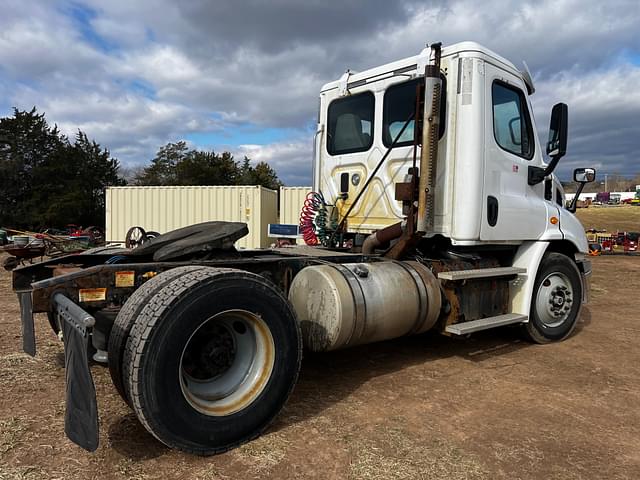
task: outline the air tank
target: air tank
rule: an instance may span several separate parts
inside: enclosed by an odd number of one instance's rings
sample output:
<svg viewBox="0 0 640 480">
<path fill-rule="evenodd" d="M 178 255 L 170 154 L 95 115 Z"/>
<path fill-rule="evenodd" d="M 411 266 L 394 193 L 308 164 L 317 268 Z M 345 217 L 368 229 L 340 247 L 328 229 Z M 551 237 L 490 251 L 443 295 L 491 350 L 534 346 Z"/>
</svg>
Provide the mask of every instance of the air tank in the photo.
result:
<svg viewBox="0 0 640 480">
<path fill-rule="evenodd" d="M 316 265 L 304 268 L 293 279 L 289 293 L 289 299 L 300 323 L 305 347 L 315 352 L 332 350 L 394 338 L 410 334 L 422 333 L 430 329 L 437 322 L 441 308 L 441 292 L 439 282 L 428 268 L 417 262 L 381 261 L 374 263 L 334 264 Z"/>
</svg>

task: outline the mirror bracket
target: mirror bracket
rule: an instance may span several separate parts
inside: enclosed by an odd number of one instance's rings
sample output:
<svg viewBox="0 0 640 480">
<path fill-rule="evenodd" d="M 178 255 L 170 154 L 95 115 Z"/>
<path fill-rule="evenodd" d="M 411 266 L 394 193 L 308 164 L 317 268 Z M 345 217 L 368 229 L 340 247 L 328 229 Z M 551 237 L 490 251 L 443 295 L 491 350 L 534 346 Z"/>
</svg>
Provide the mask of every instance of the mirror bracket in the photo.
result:
<svg viewBox="0 0 640 480">
<path fill-rule="evenodd" d="M 528 166 L 528 184 L 532 186 L 541 183 L 547 175 L 546 171 L 547 169 L 541 167 L 533 166 Z"/>
<path fill-rule="evenodd" d="M 574 213 L 576 212 L 577 204 L 578 199 L 586 183 L 587 182 L 581 182 L 578 187 L 576 191 L 575 195 L 572 200 L 571 203 L 567 209 L 569 212 Z"/>
</svg>

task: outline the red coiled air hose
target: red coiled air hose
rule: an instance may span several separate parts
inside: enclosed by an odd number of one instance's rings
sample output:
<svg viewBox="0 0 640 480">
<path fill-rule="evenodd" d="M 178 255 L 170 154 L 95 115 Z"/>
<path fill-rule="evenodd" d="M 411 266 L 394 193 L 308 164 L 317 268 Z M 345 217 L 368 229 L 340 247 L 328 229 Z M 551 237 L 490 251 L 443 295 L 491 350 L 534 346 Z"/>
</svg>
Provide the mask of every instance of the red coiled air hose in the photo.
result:
<svg viewBox="0 0 640 480">
<path fill-rule="evenodd" d="M 322 198 L 317 192 L 311 192 L 307 194 L 300 216 L 300 221 L 299 223 L 300 231 L 306 244 L 312 246 L 320 244 L 315 230 L 314 221 L 315 217 L 322 205 Z"/>
</svg>

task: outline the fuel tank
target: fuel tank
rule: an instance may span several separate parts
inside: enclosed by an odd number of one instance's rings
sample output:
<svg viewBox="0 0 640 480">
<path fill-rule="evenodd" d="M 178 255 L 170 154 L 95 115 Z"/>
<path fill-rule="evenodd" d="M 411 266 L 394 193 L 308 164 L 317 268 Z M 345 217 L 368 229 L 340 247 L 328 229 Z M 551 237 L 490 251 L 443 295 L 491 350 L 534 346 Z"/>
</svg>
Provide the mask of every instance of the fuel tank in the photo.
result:
<svg viewBox="0 0 640 480">
<path fill-rule="evenodd" d="M 289 292 L 289 299 L 296 313 L 301 326 L 304 343 L 307 349 L 315 352 L 332 350 L 425 332 L 435 324 L 440 314 L 442 298 L 439 282 L 428 268 L 417 262 L 380 261 L 375 263 L 337 264 L 326 264 L 307 267 L 300 271 L 293 280 Z"/>
</svg>

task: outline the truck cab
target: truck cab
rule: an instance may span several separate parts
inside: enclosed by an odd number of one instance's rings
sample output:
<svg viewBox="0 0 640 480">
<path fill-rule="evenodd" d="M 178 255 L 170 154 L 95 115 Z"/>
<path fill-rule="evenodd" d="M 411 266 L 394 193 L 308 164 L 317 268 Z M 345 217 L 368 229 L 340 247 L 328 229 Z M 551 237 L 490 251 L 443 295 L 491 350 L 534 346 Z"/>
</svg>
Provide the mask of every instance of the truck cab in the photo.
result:
<svg viewBox="0 0 640 480">
<path fill-rule="evenodd" d="M 538 137 L 530 99 L 535 90 L 528 70 L 521 72 L 512 63 L 477 43 L 464 42 L 442 48 L 440 71 L 442 86 L 439 126 L 438 161 L 435 176 L 433 227 L 428 236 L 443 235 L 454 245 L 475 246 L 486 244 L 519 244 L 525 241 L 560 241 L 568 239 L 578 252 L 587 252 L 587 244 L 582 227 L 564 207 L 564 192 L 556 175 L 552 173 L 541 182 L 531 185 L 528 180 L 531 167 L 543 168 L 547 166 Z M 358 73 L 348 71 L 339 79 L 323 86 L 320 95 L 320 113 L 315 145 L 314 188 L 343 212 L 349 207 L 371 173 L 391 144 L 391 140 L 414 110 L 416 102 L 416 86 L 424 80 L 423 73 L 431 52 L 426 48 L 418 55 Z M 349 217 L 348 228 L 352 232 L 369 233 L 404 219 L 402 203 L 394 199 L 395 184 L 403 181 L 412 162 L 414 127 L 412 120 Z"/>
</svg>

